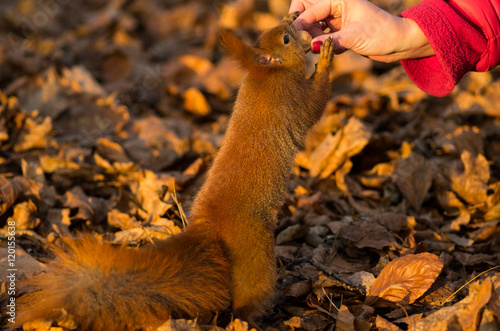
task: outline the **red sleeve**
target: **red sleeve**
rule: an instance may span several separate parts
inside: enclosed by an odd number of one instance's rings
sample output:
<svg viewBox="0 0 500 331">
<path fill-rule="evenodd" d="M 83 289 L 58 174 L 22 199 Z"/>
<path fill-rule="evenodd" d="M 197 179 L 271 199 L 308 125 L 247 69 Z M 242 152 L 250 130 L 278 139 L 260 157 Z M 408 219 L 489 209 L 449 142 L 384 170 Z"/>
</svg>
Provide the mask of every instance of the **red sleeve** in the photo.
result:
<svg viewBox="0 0 500 331">
<path fill-rule="evenodd" d="M 401 61 L 404 68 L 411 79 L 424 91 L 434 96 L 444 96 L 448 94 L 463 76 L 467 72 L 473 70 L 486 71 L 496 66 L 500 61 L 500 47 L 498 39 L 500 35 L 500 23 L 499 19 L 500 7 L 500 0 L 447 0 L 423 0 L 418 4 L 404 11 L 401 16 L 414 20 L 422 30 L 434 51 L 436 55 L 426 58 L 406 60 Z"/>
</svg>

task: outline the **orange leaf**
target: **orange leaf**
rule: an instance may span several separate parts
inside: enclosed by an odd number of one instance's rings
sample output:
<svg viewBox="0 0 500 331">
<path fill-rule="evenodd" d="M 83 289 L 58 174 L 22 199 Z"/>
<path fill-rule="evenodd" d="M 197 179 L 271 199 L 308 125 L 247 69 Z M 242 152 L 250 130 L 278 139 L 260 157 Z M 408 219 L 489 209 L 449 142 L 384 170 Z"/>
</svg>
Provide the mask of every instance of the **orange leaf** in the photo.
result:
<svg viewBox="0 0 500 331">
<path fill-rule="evenodd" d="M 409 255 L 393 260 L 382 270 L 380 274 L 375 280 L 372 286 L 367 293 L 366 304 L 373 304 L 381 299 L 386 302 L 391 302 L 405 304 L 411 304 L 426 292 L 438 276 L 443 266 L 443 261 L 436 256 L 430 253 L 421 253 L 414 255 Z M 384 305 L 384 302 L 378 302 L 377 305 Z"/>
</svg>

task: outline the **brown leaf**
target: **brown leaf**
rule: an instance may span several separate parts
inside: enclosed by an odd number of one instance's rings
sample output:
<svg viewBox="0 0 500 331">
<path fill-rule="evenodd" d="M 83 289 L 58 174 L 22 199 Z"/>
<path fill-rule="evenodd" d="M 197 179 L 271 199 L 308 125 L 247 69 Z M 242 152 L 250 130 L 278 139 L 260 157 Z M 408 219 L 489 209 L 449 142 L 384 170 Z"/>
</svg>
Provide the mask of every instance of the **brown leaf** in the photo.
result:
<svg viewBox="0 0 500 331">
<path fill-rule="evenodd" d="M 174 186 L 173 178 L 159 178 L 156 174 L 151 171 L 146 170 L 136 173 L 134 180 L 130 185 L 131 190 L 141 207 L 136 210 L 137 214 L 144 219 L 154 223 L 157 220 L 168 210 L 172 208 L 172 204 L 166 203 L 166 197 L 160 195 L 164 192 L 164 187 L 170 188 Z"/>
<path fill-rule="evenodd" d="M 106 138 L 100 138 L 96 140 L 97 142 L 97 151 L 100 155 L 108 160 L 115 162 L 128 162 L 130 161 L 121 145 Z"/>
<path fill-rule="evenodd" d="M 47 214 L 47 220 L 50 225 L 54 231 L 61 236 L 61 237 L 65 235 L 69 235 L 70 231 L 69 230 L 69 226 L 71 225 L 70 212 L 71 212 L 70 208 L 56 209 L 58 208 L 50 208 Z"/>
<path fill-rule="evenodd" d="M 0 215 L 4 214 L 6 210 L 10 208 L 18 198 L 24 196 L 29 195 L 33 195 L 39 198 L 39 191 L 44 185 L 20 176 L 15 177 L 12 179 L 8 179 L 0 175 L 0 195 L 1 199 L 0 204 Z"/>
<path fill-rule="evenodd" d="M 392 234 L 383 226 L 375 223 L 367 222 L 363 222 L 362 225 L 355 224 L 344 226 L 340 229 L 339 237 L 358 248 L 362 248 L 369 247 L 377 249 L 383 249 L 384 247 L 393 246 L 396 241 Z"/>
<path fill-rule="evenodd" d="M 24 273 L 26 276 L 30 276 L 43 270 L 44 270 L 44 265 L 39 262 L 18 245 L 16 245 L 15 252 L 15 265 L 17 269 L 16 271 L 16 279 L 19 279 L 19 276 Z M 3 240 L 0 244 L 0 280 L 5 281 L 9 271 L 6 270 L 13 268 L 7 263 L 11 260 L 8 256 L 7 241 Z"/>
<path fill-rule="evenodd" d="M 464 165 L 464 174 L 459 174 L 452 170 L 452 175 L 451 179 L 452 185 L 452 189 L 465 200 L 472 205 L 482 204 L 486 202 L 488 186 L 487 184 L 490 177 L 490 174 L 488 161 L 481 153 L 474 157 L 469 151 L 465 150 L 460 156 Z"/>
<path fill-rule="evenodd" d="M 83 190 L 80 186 L 77 186 L 66 192 L 62 201 L 65 206 L 78 210 L 76 214 L 72 216 L 72 219 L 77 219 L 99 223 L 106 218 L 107 210 L 106 202 L 102 199 L 94 197 L 87 196 Z"/>
<path fill-rule="evenodd" d="M 487 278 L 482 282 L 474 282 L 471 286 L 470 292 L 476 292 L 476 294 L 469 304 L 465 306 L 463 311 L 459 314 L 458 319 L 464 330 L 475 330 L 480 322 L 482 308 L 487 304 L 491 297 L 492 291 L 492 285 L 491 278 Z"/>
<path fill-rule="evenodd" d="M 53 133 L 53 129 L 51 119 L 50 117 L 46 117 L 42 119 L 33 117 L 27 117 L 26 120 L 13 148 L 15 152 L 21 152 L 26 151 L 32 149 L 39 148 L 43 149 L 49 147 L 57 147 L 57 144 L 52 137 Z"/>
<path fill-rule="evenodd" d="M 492 297 L 492 279 L 488 278 L 483 281 L 478 281 L 471 284 L 469 288 L 469 295 L 465 298 L 452 306 L 444 307 L 434 312 L 415 324 L 415 330 L 420 331 L 462 330 L 476 330 L 478 325 L 482 309 Z"/>
<path fill-rule="evenodd" d="M 170 319 L 162 325 L 156 330 L 159 331 L 169 331 L 188 330 L 196 330 L 197 328 L 197 323 L 196 319 L 192 320 L 180 319 Z"/>
<path fill-rule="evenodd" d="M 425 159 L 424 157 L 417 153 L 412 153 L 409 157 L 401 160 L 396 166 L 394 174 L 396 183 L 399 190 L 414 209 L 418 211 L 421 207 L 425 197 L 432 183 L 433 175 L 433 170 L 430 162 Z"/>
<path fill-rule="evenodd" d="M 131 128 L 131 133 L 136 135 L 137 138 L 128 139 L 122 146 L 129 154 L 133 160 L 151 169 L 156 170 L 162 169 L 171 165 L 189 151 L 189 145 L 190 125 L 182 120 L 172 120 L 166 121 L 154 116 L 147 116 L 147 117 L 135 120 Z"/>
<path fill-rule="evenodd" d="M 289 226 L 279 233 L 276 238 L 276 244 L 279 245 L 298 239 L 303 238 L 308 233 L 309 229 L 309 228 L 300 224 L 297 224 Z"/>
<path fill-rule="evenodd" d="M 19 230 L 30 229 L 34 229 L 38 224 L 40 220 L 34 217 L 35 212 L 37 211 L 37 207 L 31 200 L 27 200 L 29 201 L 22 202 L 15 205 L 13 215 L 7 219 L 10 221 L 14 221 L 16 229 Z"/>
<path fill-rule="evenodd" d="M 302 320 L 303 322 L 302 318 L 295 316 L 288 320 L 283 322 L 286 326 L 289 326 L 292 330 L 295 328 L 300 328 L 301 326 Z"/>
<path fill-rule="evenodd" d="M 491 221 L 495 220 L 500 219 L 500 203 L 491 208 L 484 216 L 484 220 L 487 221 Z"/>
<path fill-rule="evenodd" d="M 310 281 L 306 280 L 308 281 L 302 281 L 296 282 L 286 286 L 282 291 L 282 295 L 285 297 L 292 297 L 296 298 L 300 297 L 305 296 L 311 292 L 312 291 L 312 287 Z"/>
<path fill-rule="evenodd" d="M 123 230 L 126 229 L 130 229 L 136 227 L 140 227 L 141 225 L 135 218 L 126 213 L 121 212 L 116 209 L 112 209 L 107 213 L 108 224 L 115 227 L 119 228 Z"/>
<path fill-rule="evenodd" d="M 360 121 L 354 117 L 351 117 L 345 127 L 339 130 L 335 135 L 329 134 L 311 155 L 311 163 L 310 167 L 311 175 L 317 177 L 325 178 L 329 176 L 343 165 L 346 160 L 360 152 L 367 144 L 371 136 L 371 131 Z"/>
<path fill-rule="evenodd" d="M 204 116 L 209 114 L 211 111 L 211 107 L 207 101 L 204 95 L 197 88 L 191 87 L 185 91 L 183 96 L 184 98 L 184 107 L 187 111 L 196 115 Z"/>
<path fill-rule="evenodd" d="M 399 327 L 385 319 L 379 315 L 378 315 L 375 322 L 376 326 L 379 331 L 400 331 L 401 329 Z"/>
<path fill-rule="evenodd" d="M 226 330 L 227 331 L 243 331 L 256 330 L 254 329 L 249 327 L 248 323 L 239 319 L 234 319 L 232 322 L 227 325 Z"/>
<path fill-rule="evenodd" d="M 340 309 L 339 307 L 338 315 L 336 323 L 336 330 L 339 331 L 355 331 L 354 322 L 355 318 L 354 316 L 345 305 L 341 305 Z"/>
<path fill-rule="evenodd" d="M 385 301 L 403 304 L 411 304 L 426 292 L 441 272 L 444 263 L 436 255 L 429 253 L 422 253 L 414 255 L 408 255 L 394 260 L 387 264 L 376 279 L 367 293 L 366 304 L 376 304 L 381 299 Z"/>
</svg>

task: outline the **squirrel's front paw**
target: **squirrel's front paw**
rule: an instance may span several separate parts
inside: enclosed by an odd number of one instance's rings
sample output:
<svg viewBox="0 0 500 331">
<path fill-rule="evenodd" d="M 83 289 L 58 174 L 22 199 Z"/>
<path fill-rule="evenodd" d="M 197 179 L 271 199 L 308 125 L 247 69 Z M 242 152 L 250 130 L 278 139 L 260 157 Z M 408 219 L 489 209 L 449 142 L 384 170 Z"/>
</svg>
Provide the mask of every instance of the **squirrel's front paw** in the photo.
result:
<svg viewBox="0 0 500 331">
<path fill-rule="evenodd" d="M 282 22 L 286 24 L 290 24 L 291 25 L 297 18 L 300 14 L 299 10 L 288 14 L 287 16 L 283 17 Z"/>
<path fill-rule="evenodd" d="M 329 70 L 333 60 L 334 53 L 335 53 L 334 49 L 334 45 L 333 41 L 331 37 L 330 37 L 321 45 L 320 52 L 320 56 L 318 62 L 318 69 L 321 70 Z"/>
</svg>

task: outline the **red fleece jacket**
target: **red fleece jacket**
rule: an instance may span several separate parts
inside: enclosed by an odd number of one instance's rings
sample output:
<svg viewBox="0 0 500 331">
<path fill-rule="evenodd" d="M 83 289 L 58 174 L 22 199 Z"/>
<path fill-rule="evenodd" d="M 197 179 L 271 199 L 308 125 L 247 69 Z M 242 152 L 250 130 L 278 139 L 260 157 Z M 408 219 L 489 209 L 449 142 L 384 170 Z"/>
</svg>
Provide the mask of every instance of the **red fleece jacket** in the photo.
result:
<svg viewBox="0 0 500 331">
<path fill-rule="evenodd" d="M 424 0 L 402 12 L 401 16 L 414 20 L 422 30 L 436 54 L 430 57 L 400 61 L 411 79 L 423 90 L 431 95 L 440 96 L 446 96 L 464 75 L 470 70 L 487 71 L 500 63 L 500 17 L 500 0 Z"/>
</svg>

